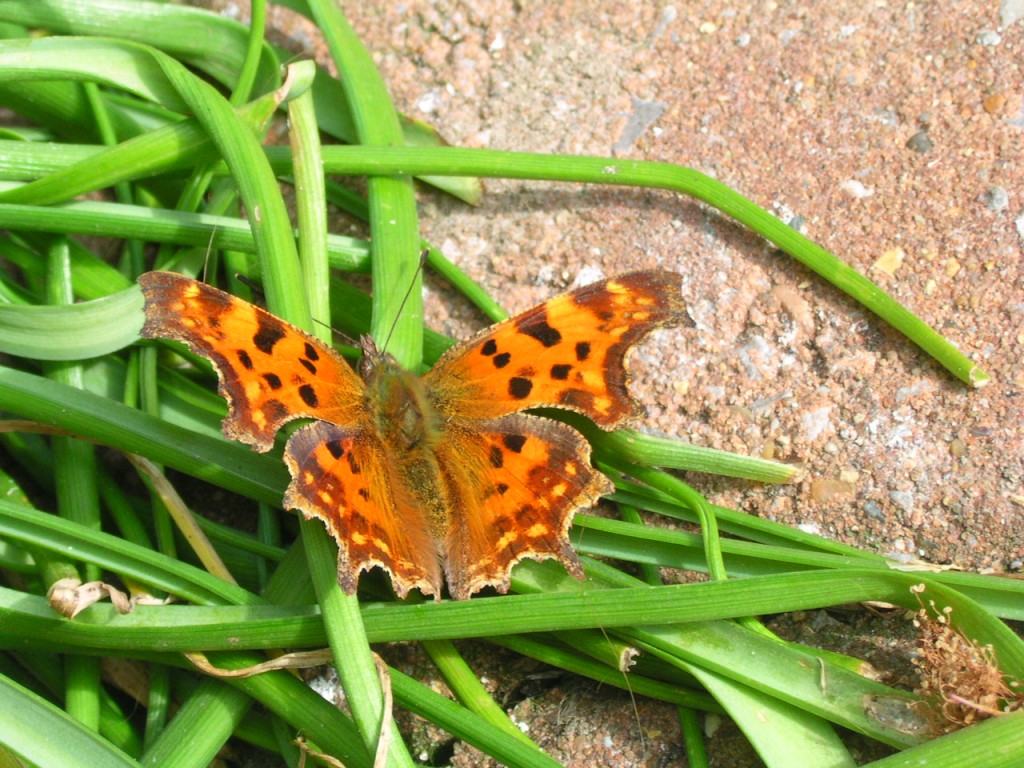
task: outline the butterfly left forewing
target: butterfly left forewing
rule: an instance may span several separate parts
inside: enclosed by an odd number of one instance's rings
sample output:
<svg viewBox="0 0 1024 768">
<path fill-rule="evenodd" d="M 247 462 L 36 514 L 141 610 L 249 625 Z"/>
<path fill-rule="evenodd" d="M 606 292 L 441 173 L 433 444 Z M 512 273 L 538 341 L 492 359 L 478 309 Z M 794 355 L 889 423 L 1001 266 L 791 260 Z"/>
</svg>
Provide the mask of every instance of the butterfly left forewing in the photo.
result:
<svg viewBox="0 0 1024 768">
<path fill-rule="evenodd" d="M 524 558 L 559 560 L 574 577 L 583 578 L 583 570 L 569 542 L 568 533 L 575 511 L 595 505 L 599 498 L 613 489 L 611 482 L 591 466 L 589 446 L 579 433 L 564 425 L 542 418 L 518 414 L 482 423 L 450 423 L 435 451 L 450 494 L 450 512 L 445 540 L 447 581 L 453 598 L 464 599 L 488 585 L 507 592 L 511 567 Z"/>
<path fill-rule="evenodd" d="M 438 409 L 465 418 L 489 419 L 535 407 L 546 406 L 566 408 L 582 413 L 607 430 L 643 412 L 627 392 L 628 374 L 625 358 L 629 349 L 659 327 L 679 322 L 684 313 L 680 274 L 648 270 L 605 280 L 557 297 L 489 329 L 449 350 L 424 378 L 425 385 L 438 394 Z"/>
<path fill-rule="evenodd" d="M 232 295 L 185 276 L 168 272 L 149 272 L 138 278 L 145 297 L 145 323 L 140 335 L 146 338 L 165 338 L 181 341 L 212 362 L 219 376 L 221 394 L 228 401 L 229 413 L 222 425 L 224 433 L 261 451 L 269 450 L 278 429 L 292 419 L 304 417 L 323 419 L 338 424 L 354 424 L 364 409 L 364 384 L 342 357 L 330 347 L 271 314 Z"/>
</svg>

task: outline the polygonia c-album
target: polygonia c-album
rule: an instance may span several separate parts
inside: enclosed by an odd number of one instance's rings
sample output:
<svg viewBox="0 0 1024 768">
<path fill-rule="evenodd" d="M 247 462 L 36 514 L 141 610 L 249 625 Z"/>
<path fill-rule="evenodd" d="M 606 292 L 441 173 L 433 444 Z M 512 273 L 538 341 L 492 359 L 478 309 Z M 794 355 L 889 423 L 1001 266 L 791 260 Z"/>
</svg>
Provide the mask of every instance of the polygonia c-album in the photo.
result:
<svg viewBox="0 0 1024 768">
<path fill-rule="evenodd" d="M 602 281 L 554 298 L 449 349 L 422 378 L 406 371 L 366 337 L 359 376 L 334 349 L 254 305 L 192 279 L 170 272 L 150 272 L 138 279 L 145 296 L 144 337 L 180 340 L 213 363 L 230 410 L 222 425 L 226 436 L 268 451 L 280 426 L 296 418 L 314 419 L 289 437 L 283 455 L 293 478 L 284 496 L 285 506 L 322 520 L 339 545 L 338 578 L 343 590 L 354 594 L 360 572 L 377 565 L 389 572 L 396 592 L 403 597 L 413 588 L 440 599 L 443 573 L 453 598 L 465 599 L 488 585 L 507 592 L 511 567 L 523 558 L 559 560 L 574 577 L 583 578 L 582 568 L 567 535 L 575 511 L 592 506 L 614 486 L 590 464 L 590 446 L 574 428 L 521 411 L 546 406 L 575 410 L 607 430 L 642 412 L 627 390 L 626 352 L 657 327 L 678 321 L 683 311 L 679 274 L 648 270 Z"/>
</svg>

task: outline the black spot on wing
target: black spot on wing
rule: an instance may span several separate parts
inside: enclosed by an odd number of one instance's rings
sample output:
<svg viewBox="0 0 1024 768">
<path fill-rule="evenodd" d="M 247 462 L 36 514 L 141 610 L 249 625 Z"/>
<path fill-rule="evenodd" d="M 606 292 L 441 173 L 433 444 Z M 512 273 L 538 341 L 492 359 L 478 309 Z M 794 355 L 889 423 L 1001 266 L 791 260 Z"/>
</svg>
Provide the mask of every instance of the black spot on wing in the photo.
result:
<svg viewBox="0 0 1024 768">
<path fill-rule="evenodd" d="M 361 467 L 356 459 L 355 454 L 350 450 L 346 455 L 350 470 L 353 475 L 357 475 L 361 473 Z"/>
<path fill-rule="evenodd" d="M 581 362 L 587 360 L 591 353 L 591 346 L 590 342 L 578 342 L 575 347 L 576 359 Z"/>
<path fill-rule="evenodd" d="M 247 370 L 253 370 L 254 365 L 248 353 L 244 350 L 237 350 L 236 355 L 242 366 Z"/>
<path fill-rule="evenodd" d="M 528 378 L 518 376 L 510 378 L 508 390 L 511 397 L 521 400 L 529 396 L 533 388 L 533 382 Z"/>
<path fill-rule="evenodd" d="M 272 390 L 277 390 L 281 388 L 282 384 L 280 377 L 273 373 L 266 373 L 261 376 Z"/>
<path fill-rule="evenodd" d="M 489 339 L 482 345 L 480 350 L 483 355 L 488 356 L 494 355 L 497 351 L 497 345 L 494 339 Z"/>
<path fill-rule="evenodd" d="M 502 439 L 503 443 L 507 449 L 515 453 L 520 453 L 525 445 L 526 439 L 525 435 L 517 434 L 507 434 Z"/>
<path fill-rule="evenodd" d="M 303 384 L 298 389 L 299 396 L 308 407 L 313 408 L 318 407 L 319 403 L 315 388 L 309 384 Z"/>
<path fill-rule="evenodd" d="M 305 367 L 310 373 L 314 375 L 317 373 L 317 369 L 315 365 L 310 360 L 303 358 L 299 358 L 299 363 Z"/>
<path fill-rule="evenodd" d="M 556 364 L 551 367 L 550 374 L 552 379 L 562 381 L 567 380 L 572 369 L 572 365 L 566 364 Z"/>
<path fill-rule="evenodd" d="M 503 353 L 496 355 L 492 358 L 492 362 L 495 367 L 499 369 L 506 367 L 511 360 L 511 354 L 507 352 L 503 352 Z"/>
<path fill-rule="evenodd" d="M 317 351 L 315 346 L 309 342 L 306 342 L 304 352 L 307 359 L 311 361 L 315 361 L 319 360 L 319 355 Z"/>
<path fill-rule="evenodd" d="M 263 353 L 269 355 L 271 354 L 276 343 L 282 339 L 286 334 L 284 329 L 270 323 L 268 319 L 260 315 L 258 318 L 258 329 L 256 333 L 253 337 L 253 343 Z"/>
<path fill-rule="evenodd" d="M 335 460 L 342 458 L 345 454 L 345 450 L 341 440 L 331 440 L 326 442 L 325 447 Z"/>
<path fill-rule="evenodd" d="M 553 347 L 562 341 L 562 334 L 548 323 L 546 312 L 542 312 L 539 317 L 532 315 L 522 318 L 517 324 L 517 329 L 523 333 L 534 338 L 547 348 Z"/>
</svg>

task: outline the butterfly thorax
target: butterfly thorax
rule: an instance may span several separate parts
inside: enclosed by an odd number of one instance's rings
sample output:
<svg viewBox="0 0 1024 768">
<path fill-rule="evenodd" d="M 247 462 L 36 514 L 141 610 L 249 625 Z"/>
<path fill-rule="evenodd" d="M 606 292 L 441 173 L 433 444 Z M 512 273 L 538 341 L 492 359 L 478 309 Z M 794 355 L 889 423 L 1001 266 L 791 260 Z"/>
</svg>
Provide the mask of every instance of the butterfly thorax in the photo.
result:
<svg viewBox="0 0 1024 768">
<path fill-rule="evenodd" d="M 376 432 L 386 444 L 399 451 L 429 450 L 435 443 L 439 431 L 434 423 L 436 416 L 420 379 L 403 368 L 390 355 L 380 353 L 362 364 L 362 370 L 367 387 L 369 414 L 375 424 Z"/>
<path fill-rule="evenodd" d="M 364 341 L 364 356 L 359 368 L 367 387 L 367 416 L 374 421 L 373 433 L 380 438 L 385 453 L 392 461 L 389 471 L 393 472 L 394 489 L 397 494 L 408 493 L 419 507 L 426 511 L 432 525 L 441 533 L 448 522 L 447 494 L 433 450 L 442 432 L 438 416 L 420 379 L 403 368 L 392 356 L 378 351 Z"/>
</svg>

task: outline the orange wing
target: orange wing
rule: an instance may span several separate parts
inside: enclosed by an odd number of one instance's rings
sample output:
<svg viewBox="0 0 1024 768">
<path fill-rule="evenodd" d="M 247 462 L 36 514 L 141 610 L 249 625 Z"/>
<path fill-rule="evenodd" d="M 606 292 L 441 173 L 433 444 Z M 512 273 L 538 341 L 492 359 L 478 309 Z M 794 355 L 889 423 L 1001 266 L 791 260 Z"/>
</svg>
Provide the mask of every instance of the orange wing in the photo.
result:
<svg viewBox="0 0 1024 768">
<path fill-rule="evenodd" d="M 579 411 L 607 430 L 643 412 L 627 391 L 628 373 L 624 360 L 628 349 L 660 326 L 677 322 L 682 317 L 681 276 L 667 271 L 636 272 L 600 282 L 555 298 L 491 328 L 449 350 L 424 378 L 424 384 L 432 394 L 438 411 L 453 418 L 491 419 L 533 407 L 552 406 Z"/>
<path fill-rule="evenodd" d="M 508 591 L 510 568 L 524 558 L 559 560 L 574 577 L 583 578 L 583 570 L 567 536 L 575 511 L 595 505 L 600 497 L 614 490 L 611 482 L 590 465 L 590 447 L 578 432 L 560 423 L 539 417 L 517 414 L 481 424 L 451 423 L 435 450 L 440 469 L 449 493 L 449 520 L 445 538 L 447 583 L 454 599 L 464 599 L 487 586 L 494 586 L 501 592 Z"/>
<path fill-rule="evenodd" d="M 403 498 L 403 487 L 390 473 L 394 470 L 380 441 L 367 430 L 353 430 L 322 422 L 316 422 L 297 431 L 287 442 L 285 459 L 293 478 L 284 496 L 284 506 L 301 510 L 308 518 L 321 518 L 338 543 L 338 579 L 343 589 L 350 595 L 356 591 L 359 573 L 379 565 L 389 572 L 396 592 L 403 598 L 413 587 L 440 598 L 442 585 L 438 545 L 433 538 L 423 510 L 412 498 Z"/>
<path fill-rule="evenodd" d="M 330 347 L 271 314 L 232 295 L 182 275 L 168 272 L 149 272 L 138 278 L 145 297 L 145 324 L 140 334 L 146 338 L 168 338 L 181 341 L 213 363 L 220 381 L 219 392 L 228 401 L 229 413 L 221 427 L 227 436 L 253 446 L 257 451 L 268 451 L 280 426 L 295 418 L 309 417 L 341 424 L 355 424 L 365 411 L 365 385 L 343 358 Z"/>
</svg>

